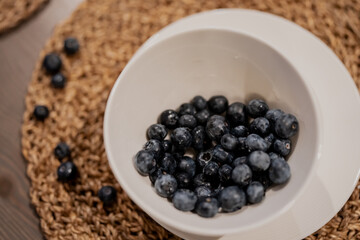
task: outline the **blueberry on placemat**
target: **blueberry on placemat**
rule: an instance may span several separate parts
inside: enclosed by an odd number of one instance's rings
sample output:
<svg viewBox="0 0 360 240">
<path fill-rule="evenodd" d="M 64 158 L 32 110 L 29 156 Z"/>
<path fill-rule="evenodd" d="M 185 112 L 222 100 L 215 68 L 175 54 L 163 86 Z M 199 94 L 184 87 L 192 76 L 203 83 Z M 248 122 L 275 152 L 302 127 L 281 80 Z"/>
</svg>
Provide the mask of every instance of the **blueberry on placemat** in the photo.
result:
<svg viewBox="0 0 360 240">
<path fill-rule="evenodd" d="M 60 57 L 56 54 L 55 53 L 51 53 L 46 55 L 43 61 L 43 66 L 47 72 L 47 73 L 51 74 L 55 74 L 55 73 L 59 72 L 62 66 L 62 62 Z"/>
<path fill-rule="evenodd" d="M 54 154 L 56 158 L 58 158 L 60 160 L 64 159 L 66 157 L 70 157 L 71 151 L 70 152 L 70 148 L 65 142 L 62 142 L 58 143 L 54 150 Z"/>
<path fill-rule="evenodd" d="M 70 37 L 64 40 L 64 51 L 69 55 L 75 54 L 79 49 L 80 45 L 77 39 L 72 37 Z"/>
<path fill-rule="evenodd" d="M 49 111 L 47 107 L 48 106 L 42 105 L 36 105 L 34 109 L 33 114 L 37 120 L 42 121 L 46 119 L 49 115 Z"/>
<path fill-rule="evenodd" d="M 98 192 L 98 196 L 101 201 L 106 205 L 108 205 L 112 204 L 116 201 L 117 197 L 117 192 L 115 188 L 111 186 L 103 186 Z"/>
<path fill-rule="evenodd" d="M 68 182 L 73 180 L 77 177 L 77 173 L 78 173 L 76 165 L 72 162 L 70 161 L 66 161 L 68 162 L 63 162 L 58 168 L 57 170 L 58 180 L 62 182 Z"/>
</svg>

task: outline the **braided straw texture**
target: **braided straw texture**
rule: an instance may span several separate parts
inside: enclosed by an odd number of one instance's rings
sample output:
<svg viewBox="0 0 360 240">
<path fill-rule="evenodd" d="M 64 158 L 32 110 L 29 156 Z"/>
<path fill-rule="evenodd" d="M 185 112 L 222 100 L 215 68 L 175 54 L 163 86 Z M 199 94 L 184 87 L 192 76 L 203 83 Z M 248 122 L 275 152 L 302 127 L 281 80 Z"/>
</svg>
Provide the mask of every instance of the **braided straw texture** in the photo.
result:
<svg viewBox="0 0 360 240">
<path fill-rule="evenodd" d="M 43 7 L 49 0 L 0 0 L 0 35 L 15 27 L 28 18 Z"/>
<path fill-rule="evenodd" d="M 107 98 L 114 82 L 128 61 L 141 44 L 153 34 L 168 24 L 188 15 L 216 8 L 245 8 L 256 9 L 272 13 L 286 18 L 309 30 L 331 47 L 349 70 L 358 87 L 360 86 L 360 3 L 355 0 L 319 0 L 292 1 L 238 0 L 172 0 L 109 0 L 103 1 L 89 0 L 80 5 L 70 18 L 56 28 L 53 34 L 41 52 L 33 74 L 26 98 L 26 108 L 22 130 L 22 152 L 28 163 L 27 173 L 31 181 L 30 197 L 41 220 L 41 227 L 45 236 L 50 239 L 177 239 L 153 221 L 132 202 L 116 181 L 108 165 L 102 138 L 103 116 Z M 348 201 L 338 214 L 322 228 L 305 239 L 309 240 L 338 239 L 360 239 L 360 210 L 359 187 L 357 187 Z M 74 184 L 62 184 L 57 181 L 56 170 L 60 163 L 54 156 L 53 149 L 59 141 L 66 141 L 72 149 L 72 158 L 79 170 L 80 176 Z M 63 60 L 63 72 L 68 78 L 67 86 L 62 90 L 50 88 L 50 76 L 46 75 L 41 67 L 44 56 L 50 52 L 57 52 Z M 115 186 L 118 191 L 117 203 L 111 210 L 105 211 L 96 194 L 100 187 L 108 184 Z M 63 41 L 67 36 L 75 36 L 81 44 L 80 52 L 70 58 L 62 52 Z M 43 122 L 34 121 L 32 112 L 36 104 L 46 104 L 50 110 L 50 117 Z"/>
</svg>

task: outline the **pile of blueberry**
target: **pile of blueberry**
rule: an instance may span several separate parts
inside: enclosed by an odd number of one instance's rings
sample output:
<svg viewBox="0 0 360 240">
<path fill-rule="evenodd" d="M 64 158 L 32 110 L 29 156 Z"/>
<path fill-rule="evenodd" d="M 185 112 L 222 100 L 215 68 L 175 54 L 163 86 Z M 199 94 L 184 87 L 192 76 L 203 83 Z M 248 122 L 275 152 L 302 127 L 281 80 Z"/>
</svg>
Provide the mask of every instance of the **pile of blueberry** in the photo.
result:
<svg viewBox="0 0 360 240">
<path fill-rule="evenodd" d="M 62 162 L 60 165 L 57 170 L 58 181 L 63 182 L 74 182 L 78 175 L 78 170 L 76 166 L 71 159 L 71 151 L 69 146 L 65 142 L 61 142 L 54 148 L 54 154 L 57 159 Z M 46 73 L 51 75 L 51 87 L 58 89 L 63 89 L 66 84 L 66 78 L 60 71 L 62 67 L 62 61 L 59 55 L 55 53 L 50 53 L 45 56 L 43 63 L 43 68 L 45 69 Z M 115 187 L 109 186 L 103 186 L 98 192 L 98 196 L 103 203 L 105 207 L 109 206 L 115 202 L 117 198 L 116 191 Z M 80 46 L 78 40 L 75 38 L 70 37 L 64 40 L 64 46 L 63 50 L 68 56 L 73 55 L 78 52 Z M 43 105 L 36 105 L 34 109 L 33 114 L 36 120 L 40 121 L 44 121 L 49 115 L 49 110 L 47 106 Z M 64 159 L 68 159 L 63 162 Z"/>
<path fill-rule="evenodd" d="M 148 141 L 136 155 L 134 161 L 135 168 L 142 176 L 148 176 L 154 187 L 157 194 L 170 200 L 176 208 L 182 211 L 195 211 L 199 216 L 209 218 L 214 216 L 219 212 L 233 212 L 248 204 L 254 204 L 262 201 L 266 190 L 272 186 L 286 183 L 291 177 L 290 168 L 286 160 L 291 151 L 291 142 L 290 138 L 297 134 L 300 125 L 294 115 L 285 113 L 279 109 L 270 109 L 264 100 L 258 99 L 253 99 L 246 104 L 235 102 L 229 105 L 227 99 L 223 96 L 213 96 L 207 102 L 202 96 L 196 96 L 188 103 L 182 104 L 177 111 L 171 110 L 166 110 L 161 113 L 158 124 L 151 125 L 147 131 Z"/>
</svg>

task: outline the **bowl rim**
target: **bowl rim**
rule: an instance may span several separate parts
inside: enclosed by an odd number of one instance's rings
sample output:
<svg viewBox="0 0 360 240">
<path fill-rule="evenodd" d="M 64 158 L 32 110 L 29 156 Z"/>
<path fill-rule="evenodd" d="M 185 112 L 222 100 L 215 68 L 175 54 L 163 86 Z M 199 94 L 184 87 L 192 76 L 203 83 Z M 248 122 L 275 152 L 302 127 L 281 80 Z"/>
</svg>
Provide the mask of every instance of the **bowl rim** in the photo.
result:
<svg viewBox="0 0 360 240">
<path fill-rule="evenodd" d="M 247 33 L 239 31 L 214 27 L 205 27 L 201 28 L 180 32 L 152 44 L 147 43 L 153 39 L 149 38 L 137 51 L 129 61 L 118 77 L 111 91 L 107 101 L 104 118 L 104 132 L 103 130 L 105 148 L 110 166 L 117 180 L 123 189 L 128 195 L 141 209 L 152 217 L 155 215 L 156 220 L 167 224 L 173 228 L 189 233 L 203 236 L 216 237 L 224 235 L 238 233 L 245 229 L 251 229 L 256 228 L 266 223 L 271 221 L 289 210 L 299 196 L 303 193 L 313 177 L 316 171 L 317 162 L 319 159 L 320 146 L 322 141 L 322 127 L 320 123 L 321 117 L 317 100 L 314 93 L 292 62 L 288 60 L 286 56 L 275 48 L 261 39 Z M 128 71 L 138 58 L 156 48 L 164 43 L 185 35 L 188 35 L 199 32 L 207 32 L 212 31 L 226 32 L 243 37 L 248 38 L 265 46 L 281 57 L 298 77 L 301 81 L 309 96 L 314 110 L 315 110 L 315 129 L 317 129 L 314 152 L 314 160 L 312 161 L 310 170 L 306 179 L 299 189 L 281 209 L 277 212 L 268 217 L 250 225 L 241 226 L 230 228 L 213 229 L 205 228 L 184 224 L 175 220 L 167 215 L 156 211 L 147 203 L 142 200 L 140 195 L 133 191 L 119 172 L 116 165 L 109 146 L 110 138 L 108 132 L 110 131 L 109 120 L 111 113 L 111 108 L 113 104 L 113 99 L 116 91 Z M 147 47 L 139 54 L 138 54 L 145 45 Z"/>
</svg>

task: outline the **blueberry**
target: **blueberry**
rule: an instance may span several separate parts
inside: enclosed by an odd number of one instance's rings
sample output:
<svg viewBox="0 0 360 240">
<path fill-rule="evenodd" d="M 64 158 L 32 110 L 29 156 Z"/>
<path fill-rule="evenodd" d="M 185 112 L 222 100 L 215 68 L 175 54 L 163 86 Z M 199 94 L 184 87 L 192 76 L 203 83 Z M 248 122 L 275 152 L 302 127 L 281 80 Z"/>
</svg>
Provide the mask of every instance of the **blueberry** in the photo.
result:
<svg viewBox="0 0 360 240">
<path fill-rule="evenodd" d="M 211 187 L 211 183 L 208 181 L 203 173 L 199 173 L 201 174 L 197 174 L 194 178 L 193 181 L 194 187 L 196 187 L 205 186 L 210 188 Z"/>
<path fill-rule="evenodd" d="M 218 202 L 216 198 L 203 198 L 205 199 L 201 199 L 197 202 L 195 210 L 198 215 L 205 218 L 209 218 L 213 217 L 217 214 L 218 210 Z"/>
<path fill-rule="evenodd" d="M 253 133 L 255 133 L 261 136 L 266 136 L 270 131 L 270 124 L 268 120 L 266 118 L 262 117 L 257 117 L 259 118 L 254 119 L 250 125 L 250 131 Z"/>
<path fill-rule="evenodd" d="M 233 212 L 243 207 L 246 203 L 246 196 L 243 190 L 236 186 L 231 186 L 224 188 L 220 193 L 218 199 L 223 212 Z"/>
<path fill-rule="evenodd" d="M 210 188 L 206 186 L 198 186 L 200 187 L 196 187 L 194 191 L 196 195 L 199 199 L 202 198 L 210 197 L 212 194 L 212 192 Z"/>
<path fill-rule="evenodd" d="M 162 145 L 164 152 L 171 152 L 172 148 L 172 144 L 171 141 L 167 140 L 164 140 L 162 143 Z"/>
<path fill-rule="evenodd" d="M 246 107 L 247 114 L 251 117 L 254 118 L 260 117 L 264 116 L 269 109 L 269 108 L 265 101 L 264 101 L 260 99 L 254 99 L 250 101 Z"/>
<path fill-rule="evenodd" d="M 206 178 L 210 180 L 215 180 L 213 179 L 218 178 L 218 174 L 219 166 L 216 162 L 212 161 L 210 161 L 203 169 L 203 173 Z"/>
<path fill-rule="evenodd" d="M 253 182 L 249 184 L 246 190 L 246 194 L 248 202 L 253 204 L 261 202 L 263 200 L 265 192 L 264 186 L 259 182 L 255 181 L 253 181 Z"/>
<path fill-rule="evenodd" d="M 278 158 L 279 158 L 285 161 L 285 159 L 280 155 L 276 153 L 272 152 L 271 152 L 267 155 L 269 155 L 271 161 L 273 161 Z"/>
<path fill-rule="evenodd" d="M 252 152 L 248 157 L 248 164 L 254 172 L 255 171 L 265 171 L 269 168 L 270 164 L 270 158 L 268 154 L 262 151 L 257 150 L 257 151 Z"/>
<path fill-rule="evenodd" d="M 235 159 L 232 163 L 232 167 L 234 168 L 239 165 L 242 164 L 246 163 L 247 161 L 247 157 L 245 156 L 241 156 L 243 157 L 239 157 Z"/>
<path fill-rule="evenodd" d="M 249 135 L 249 131 L 245 126 L 241 125 L 235 127 L 230 130 L 230 133 L 236 137 L 247 137 Z"/>
<path fill-rule="evenodd" d="M 178 110 L 180 116 L 187 114 L 191 115 L 195 115 L 197 111 L 196 111 L 195 107 L 191 104 L 187 103 L 182 104 L 179 108 L 179 112 Z"/>
<path fill-rule="evenodd" d="M 183 157 L 182 157 L 178 163 L 178 168 L 180 171 L 188 173 L 191 176 L 189 177 L 194 177 L 196 172 L 196 164 L 194 160 L 190 157 L 185 156 Z"/>
<path fill-rule="evenodd" d="M 204 168 L 207 163 L 212 160 L 213 155 L 212 151 L 203 151 L 205 152 L 200 152 L 197 157 L 196 162 L 198 167 L 202 169 L 203 168 Z"/>
<path fill-rule="evenodd" d="M 223 135 L 229 132 L 228 124 L 223 120 L 222 121 L 223 117 L 217 115 L 213 115 L 215 116 L 210 117 L 206 125 L 206 132 L 208 136 L 211 140 L 219 141 Z"/>
<path fill-rule="evenodd" d="M 245 142 L 245 145 L 249 152 L 250 152 L 258 150 L 265 151 L 265 153 L 268 149 L 268 144 L 263 138 L 256 134 L 251 134 L 246 138 Z"/>
<path fill-rule="evenodd" d="M 57 54 L 53 53 L 51 53 L 46 55 L 43 61 L 43 66 L 47 72 L 47 73 L 52 74 L 54 74 L 60 71 L 62 64 L 62 62 L 60 58 Z"/>
<path fill-rule="evenodd" d="M 166 172 L 162 170 L 160 169 L 161 168 L 157 169 L 151 173 L 149 174 L 149 178 L 152 184 L 154 184 L 157 178 L 161 175 L 166 174 Z"/>
<path fill-rule="evenodd" d="M 197 122 L 195 117 L 193 115 L 185 114 L 186 115 L 182 115 L 179 119 L 178 124 L 179 127 L 186 127 L 192 129 L 197 126 Z"/>
<path fill-rule="evenodd" d="M 153 152 L 148 151 L 144 150 L 142 150 L 138 152 L 135 157 L 135 167 L 140 174 L 144 176 L 145 176 L 151 173 L 156 170 L 156 159 L 155 161 Z"/>
<path fill-rule="evenodd" d="M 206 144 L 206 135 L 205 128 L 202 126 L 198 126 L 192 130 L 192 138 L 193 140 L 192 145 L 194 149 L 198 150 L 202 150 L 204 147 L 205 142 Z"/>
<path fill-rule="evenodd" d="M 205 125 L 210 117 L 211 114 L 210 113 L 208 109 L 204 109 L 200 111 L 195 114 L 195 118 L 196 118 L 198 124 Z"/>
<path fill-rule="evenodd" d="M 190 146 L 192 143 L 192 137 L 190 132 L 185 128 L 175 128 L 171 135 L 171 140 L 173 144 L 176 148 L 183 149 L 190 147 Z"/>
<path fill-rule="evenodd" d="M 278 109 L 272 109 L 266 112 L 268 113 L 265 114 L 265 118 L 268 119 L 271 125 L 271 126 L 275 126 L 275 124 L 278 118 L 284 114 L 284 112 L 282 110 Z"/>
<path fill-rule="evenodd" d="M 173 110 L 168 109 L 168 110 L 163 111 L 160 116 L 160 123 L 165 126 L 169 129 L 173 129 L 176 128 L 178 121 L 179 118 L 178 113 Z"/>
<path fill-rule="evenodd" d="M 154 185 L 155 187 L 156 193 L 162 197 L 169 197 L 173 195 L 177 189 L 177 182 L 175 178 L 172 175 L 168 174 L 163 174 L 165 175 L 160 175 L 156 180 Z"/>
<path fill-rule="evenodd" d="M 173 204 L 176 209 L 183 211 L 190 211 L 194 209 L 197 201 L 197 197 L 195 193 L 194 192 L 187 189 L 178 189 L 180 190 L 176 191 L 172 199 Z"/>
<path fill-rule="evenodd" d="M 218 172 L 219 176 L 220 182 L 224 183 L 228 183 L 230 181 L 233 168 L 229 165 L 227 164 L 225 164 L 220 167 Z"/>
<path fill-rule="evenodd" d="M 223 135 L 220 142 L 224 149 L 229 151 L 233 151 L 237 148 L 238 144 L 238 139 L 234 136 L 228 133 Z"/>
<path fill-rule="evenodd" d="M 220 164 L 227 163 L 231 163 L 233 159 L 233 156 L 231 154 L 224 150 L 222 146 L 221 145 L 217 145 L 213 150 L 213 161 L 214 161 Z"/>
<path fill-rule="evenodd" d="M 250 182 L 252 178 L 252 172 L 248 165 L 244 164 L 240 164 L 233 169 L 232 174 L 232 179 L 235 183 L 241 185 L 239 186 L 244 186 L 250 183 Z"/>
<path fill-rule="evenodd" d="M 278 136 L 282 138 L 289 138 L 293 136 L 297 133 L 299 128 L 299 124 L 298 121 L 294 115 L 290 114 L 284 114 L 278 118 L 275 124 L 275 131 Z"/>
<path fill-rule="evenodd" d="M 234 102 L 228 107 L 226 115 L 227 119 L 232 126 L 242 125 L 246 123 L 247 119 L 246 113 L 245 110 L 245 105 L 239 102 Z"/>
<path fill-rule="evenodd" d="M 285 183 L 289 180 L 291 175 L 290 168 L 286 161 L 284 159 L 280 158 L 275 158 L 271 163 L 271 164 L 269 168 L 269 177 L 272 182 L 276 184 L 281 184 Z"/>
<path fill-rule="evenodd" d="M 209 99 L 208 104 L 209 109 L 216 114 L 221 114 L 227 110 L 228 106 L 228 101 L 224 96 L 220 95 L 216 96 L 214 96 Z"/>
<path fill-rule="evenodd" d="M 73 180 L 77 177 L 77 173 L 78 173 L 76 165 L 72 162 L 70 161 L 66 161 L 68 162 L 63 162 L 58 168 L 57 170 L 58 180 L 62 182 L 68 182 Z"/>
<path fill-rule="evenodd" d="M 161 158 L 163 156 L 164 152 L 162 144 L 159 140 L 154 139 L 150 139 L 144 146 L 144 150 L 146 150 L 153 153 L 154 154 L 154 158 L 157 160 Z"/>
<path fill-rule="evenodd" d="M 66 77 L 61 73 L 56 73 L 56 74 L 52 76 L 51 81 L 52 88 L 53 87 L 59 89 L 61 89 L 65 87 L 66 81 Z"/>
<path fill-rule="evenodd" d="M 69 147 L 65 142 L 62 142 L 58 143 L 54 150 L 54 154 L 57 159 L 61 160 L 65 158 L 66 157 L 70 157 L 71 152 Z"/>
<path fill-rule="evenodd" d="M 166 137 L 167 133 L 167 131 L 164 125 L 160 124 L 153 124 L 148 128 L 147 133 L 148 139 L 155 139 L 161 141 Z"/>
<path fill-rule="evenodd" d="M 176 181 L 177 179 L 178 187 L 179 188 L 188 188 L 190 186 L 191 182 L 191 177 L 188 173 L 184 172 L 177 172 L 175 175 Z"/>
<path fill-rule="evenodd" d="M 64 45 L 64 50 L 67 54 L 71 55 L 76 53 L 79 49 L 80 46 L 78 40 L 76 38 L 70 37 L 66 39 L 65 38 Z"/>
<path fill-rule="evenodd" d="M 103 205 L 109 205 L 114 204 L 117 198 L 117 192 L 115 188 L 111 186 L 103 186 L 98 192 L 98 196 L 100 200 L 105 204 Z"/>
<path fill-rule="evenodd" d="M 268 172 L 255 172 L 253 175 L 253 181 L 256 181 L 261 183 L 265 190 L 272 186 L 272 183 L 268 175 Z"/>
<path fill-rule="evenodd" d="M 270 149 L 275 140 L 275 135 L 271 133 L 265 137 L 264 136 L 264 140 L 267 142 L 268 146 L 268 149 Z"/>
<path fill-rule="evenodd" d="M 177 164 L 175 158 L 169 153 L 165 153 L 164 157 L 161 158 L 159 162 L 159 164 L 160 168 L 170 174 L 173 174 L 175 172 Z"/>
<path fill-rule="evenodd" d="M 288 139 L 276 139 L 273 145 L 273 148 L 274 152 L 278 153 L 283 156 L 285 157 L 286 156 L 290 153 L 291 149 L 291 141 Z"/>
<path fill-rule="evenodd" d="M 199 111 L 204 109 L 207 108 L 207 101 L 201 96 L 195 96 L 191 101 L 191 103 L 196 109 L 197 110 Z"/>
<path fill-rule="evenodd" d="M 49 112 L 48 108 L 44 105 L 36 105 L 34 109 L 33 114 L 37 120 L 42 121 L 43 121 L 49 116 Z"/>
</svg>

